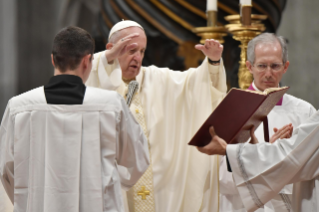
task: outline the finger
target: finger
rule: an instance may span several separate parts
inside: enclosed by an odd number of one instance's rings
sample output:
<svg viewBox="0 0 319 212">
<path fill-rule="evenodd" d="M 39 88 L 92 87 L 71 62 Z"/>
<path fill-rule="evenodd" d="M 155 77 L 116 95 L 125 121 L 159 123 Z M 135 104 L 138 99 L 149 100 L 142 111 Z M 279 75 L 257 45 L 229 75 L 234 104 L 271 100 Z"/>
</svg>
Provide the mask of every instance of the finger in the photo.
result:
<svg viewBox="0 0 319 212">
<path fill-rule="evenodd" d="M 283 138 L 285 137 L 285 134 L 290 134 L 290 128 L 291 127 L 287 126 L 285 127 L 281 130 L 279 132 L 277 137 L 282 139 Z"/>
<path fill-rule="evenodd" d="M 209 129 L 209 131 L 212 137 L 213 138 L 216 134 L 213 126 L 212 125 Z"/>
<path fill-rule="evenodd" d="M 219 41 L 212 39 L 207 39 L 206 42 L 210 45 L 215 45 L 219 46 L 220 42 L 219 44 Z"/>
<path fill-rule="evenodd" d="M 139 33 L 133 33 L 129 35 L 122 38 L 121 41 L 125 41 L 129 39 L 132 39 L 139 36 Z"/>
<path fill-rule="evenodd" d="M 198 151 L 203 152 L 201 153 L 208 154 L 209 156 L 209 152 L 207 146 L 207 145 L 203 147 L 197 147 Z M 208 143 L 208 145 L 209 145 L 209 144 Z"/>
<path fill-rule="evenodd" d="M 278 128 L 273 128 L 274 133 L 276 133 L 278 130 Z"/>
<path fill-rule="evenodd" d="M 253 137 L 254 135 L 254 133 L 255 127 L 253 126 L 250 131 L 250 136 Z"/>
<path fill-rule="evenodd" d="M 280 138 L 280 139 L 289 138 L 290 138 L 290 132 L 288 131 L 289 132 L 285 132 Z"/>
<path fill-rule="evenodd" d="M 205 50 L 205 49 L 204 45 L 200 44 L 196 44 L 198 45 L 195 45 L 195 47 L 197 50 L 201 50 L 201 51 Z"/>
<path fill-rule="evenodd" d="M 258 143 L 258 140 L 254 133 L 255 129 L 255 127 L 253 126 L 250 131 L 250 135 L 251 139 L 250 139 L 249 143 L 254 144 Z"/>
<path fill-rule="evenodd" d="M 126 51 L 129 51 L 137 47 L 137 43 L 133 43 L 126 46 Z"/>
<path fill-rule="evenodd" d="M 205 153 L 203 149 L 203 147 L 197 147 L 198 151 L 203 152 L 201 153 Z"/>
</svg>

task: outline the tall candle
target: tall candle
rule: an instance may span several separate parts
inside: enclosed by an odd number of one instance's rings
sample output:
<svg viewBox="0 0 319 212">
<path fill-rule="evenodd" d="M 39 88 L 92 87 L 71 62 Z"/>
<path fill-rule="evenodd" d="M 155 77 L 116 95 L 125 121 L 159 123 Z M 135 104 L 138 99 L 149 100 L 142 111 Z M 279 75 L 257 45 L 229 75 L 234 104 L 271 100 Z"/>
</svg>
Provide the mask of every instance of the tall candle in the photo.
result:
<svg viewBox="0 0 319 212">
<path fill-rule="evenodd" d="M 240 0 L 240 4 L 243 5 L 252 5 L 252 0 Z"/>
<path fill-rule="evenodd" d="M 217 0 L 207 0 L 207 11 L 217 11 Z"/>
</svg>

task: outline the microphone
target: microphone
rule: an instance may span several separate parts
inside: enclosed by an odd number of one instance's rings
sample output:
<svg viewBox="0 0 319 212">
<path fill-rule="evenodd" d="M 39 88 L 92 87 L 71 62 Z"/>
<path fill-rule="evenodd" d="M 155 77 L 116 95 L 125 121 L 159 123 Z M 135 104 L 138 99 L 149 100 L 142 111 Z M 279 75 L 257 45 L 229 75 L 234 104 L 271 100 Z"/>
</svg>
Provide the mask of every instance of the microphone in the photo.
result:
<svg viewBox="0 0 319 212">
<path fill-rule="evenodd" d="M 128 93 L 126 95 L 127 99 L 126 97 L 126 102 L 129 107 L 130 105 L 134 95 L 138 89 L 138 85 L 139 86 L 137 81 L 134 80 L 130 82 L 128 86 Z"/>
</svg>

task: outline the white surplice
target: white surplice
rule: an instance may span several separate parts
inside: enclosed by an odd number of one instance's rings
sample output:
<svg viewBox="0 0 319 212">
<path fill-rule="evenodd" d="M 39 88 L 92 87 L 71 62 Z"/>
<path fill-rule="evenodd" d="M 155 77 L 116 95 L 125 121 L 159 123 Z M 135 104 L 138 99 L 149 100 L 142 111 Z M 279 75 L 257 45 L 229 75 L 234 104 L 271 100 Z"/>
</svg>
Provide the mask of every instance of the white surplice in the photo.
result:
<svg viewBox="0 0 319 212">
<path fill-rule="evenodd" d="M 206 58 L 199 68 L 192 68 L 184 72 L 170 70 L 167 68 L 159 68 L 155 66 L 142 67 L 136 79 L 139 84 L 139 89 L 137 94 L 141 100 L 144 112 L 149 138 L 152 159 L 155 205 L 157 212 L 179 212 L 218 211 L 218 199 L 219 191 L 218 174 L 219 164 L 218 157 L 208 157 L 202 154 L 195 148 L 188 145 L 187 144 L 202 124 L 225 95 L 227 89 L 225 73 L 222 62 L 220 66 L 210 65 Z M 117 60 L 112 65 L 108 65 L 104 51 L 94 55 L 93 68 L 86 85 L 115 90 L 124 96 L 124 84 L 120 67 Z"/>
<path fill-rule="evenodd" d="M 128 189 L 136 183 L 149 165 L 149 158 L 147 141 L 140 127 L 127 107 L 123 98 L 115 92 L 94 88 L 87 87 L 82 105 L 53 105 L 47 104 L 43 87 L 35 89 L 11 99 L 8 104 L 0 127 L 0 174 L 1 180 L 11 200 L 14 204 L 14 211 L 41 212 L 120 212 L 124 211 L 124 205 L 121 192 L 121 186 Z M 119 167 L 122 175 L 119 175 Z"/>
<path fill-rule="evenodd" d="M 227 154 L 238 191 L 247 211 L 254 211 L 259 208 L 278 194 L 286 184 L 293 183 L 292 206 L 294 212 L 304 212 L 319 211 L 319 146 L 319 110 L 317 112 L 297 128 L 294 132 L 293 136 L 289 139 L 281 139 L 272 144 L 267 143 L 251 144 L 245 144 L 227 145 Z"/>
<path fill-rule="evenodd" d="M 293 127 L 295 128 L 305 121 L 312 115 L 316 112 L 315 108 L 309 103 L 305 101 L 288 94 L 284 94 L 282 102 L 282 105 L 276 105 L 273 109 L 268 115 L 269 134 L 270 138 L 274 133 L 273 128 L 275 127 L 279 129 L 285 125 L 292 123 Z M 220 211 L 223 212 L 244 212 L 246 211 L 243 205 L 233 179 L 232 173 L 227 171 L 225 156 L 221 159 L 220 172 L 220 204 L 221 202 Z M 274 197 L 271 201 L 265 204 L 263 209 L 259 209 L 256 211 L 272 212 L 276 211 L 280 212 L 283 211 L 287 211 L 291 207 L 292 189 L 292 185 L 288 185 L 282 189 L 278 195 Z M 264 142 L 264 136 L 263 123 L 256 129 L 255 134 L 259 142 Z M 254 90 L 258 90 L 254 85 L 253 83 Z"/>
</svg>

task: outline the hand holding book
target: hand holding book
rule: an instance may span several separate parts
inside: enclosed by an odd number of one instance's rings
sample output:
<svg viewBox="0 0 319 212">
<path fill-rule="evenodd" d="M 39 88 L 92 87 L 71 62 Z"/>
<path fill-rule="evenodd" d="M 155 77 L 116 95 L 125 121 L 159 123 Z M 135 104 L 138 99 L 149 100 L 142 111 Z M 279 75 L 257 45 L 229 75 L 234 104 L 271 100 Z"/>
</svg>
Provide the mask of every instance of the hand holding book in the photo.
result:
<svg viewBox="0 0 319 212">
<path fill-rule="evenodd" d="M 208 155 L 226 155 L 226 149 L 228 144 L 227 144 L 225 140 L 219 137 L 216 133 L 213 126 L 209 127 L 209 132 L 212 138 L 210 142 L 205 146 L 201 147 L 196 147 L 199 151 Z M 274 135 L 271 138 L 270 143 L 274 143 L 277 139 L 290 138 L 293 130 L 292 124 L 291 123 L 287 125 L 286 125 L 281 128 L 276 130 Z M 250 135 L 251 139 L 249 143 L 254 144 L 258 143 L 258 139 L 255 137 L 254 132 L 255 130 L 253 126 L 250 130 Z"/>
<path fill-rule="evenodd" d="M 203 124 L 188 144 L 201 147 L 207 145 L 213 139 L 209 133 L 209 129 L 212 125 L 217 135 L 228 143 L 239 143 L 246 142 L 250 136 L 250 131 L 253 126 L 256 130 L 262 121 L 264 124 L 264 134 L 265 132 L 264 140 L 269 142 L 267 115 L 281 98 L 288 89 L 288 87 L 284 87 L 280 88 L 273 88 L 267 89 L 263 92 L 235 89 L 231 89 L 228 94 Z"/>
</svg>

